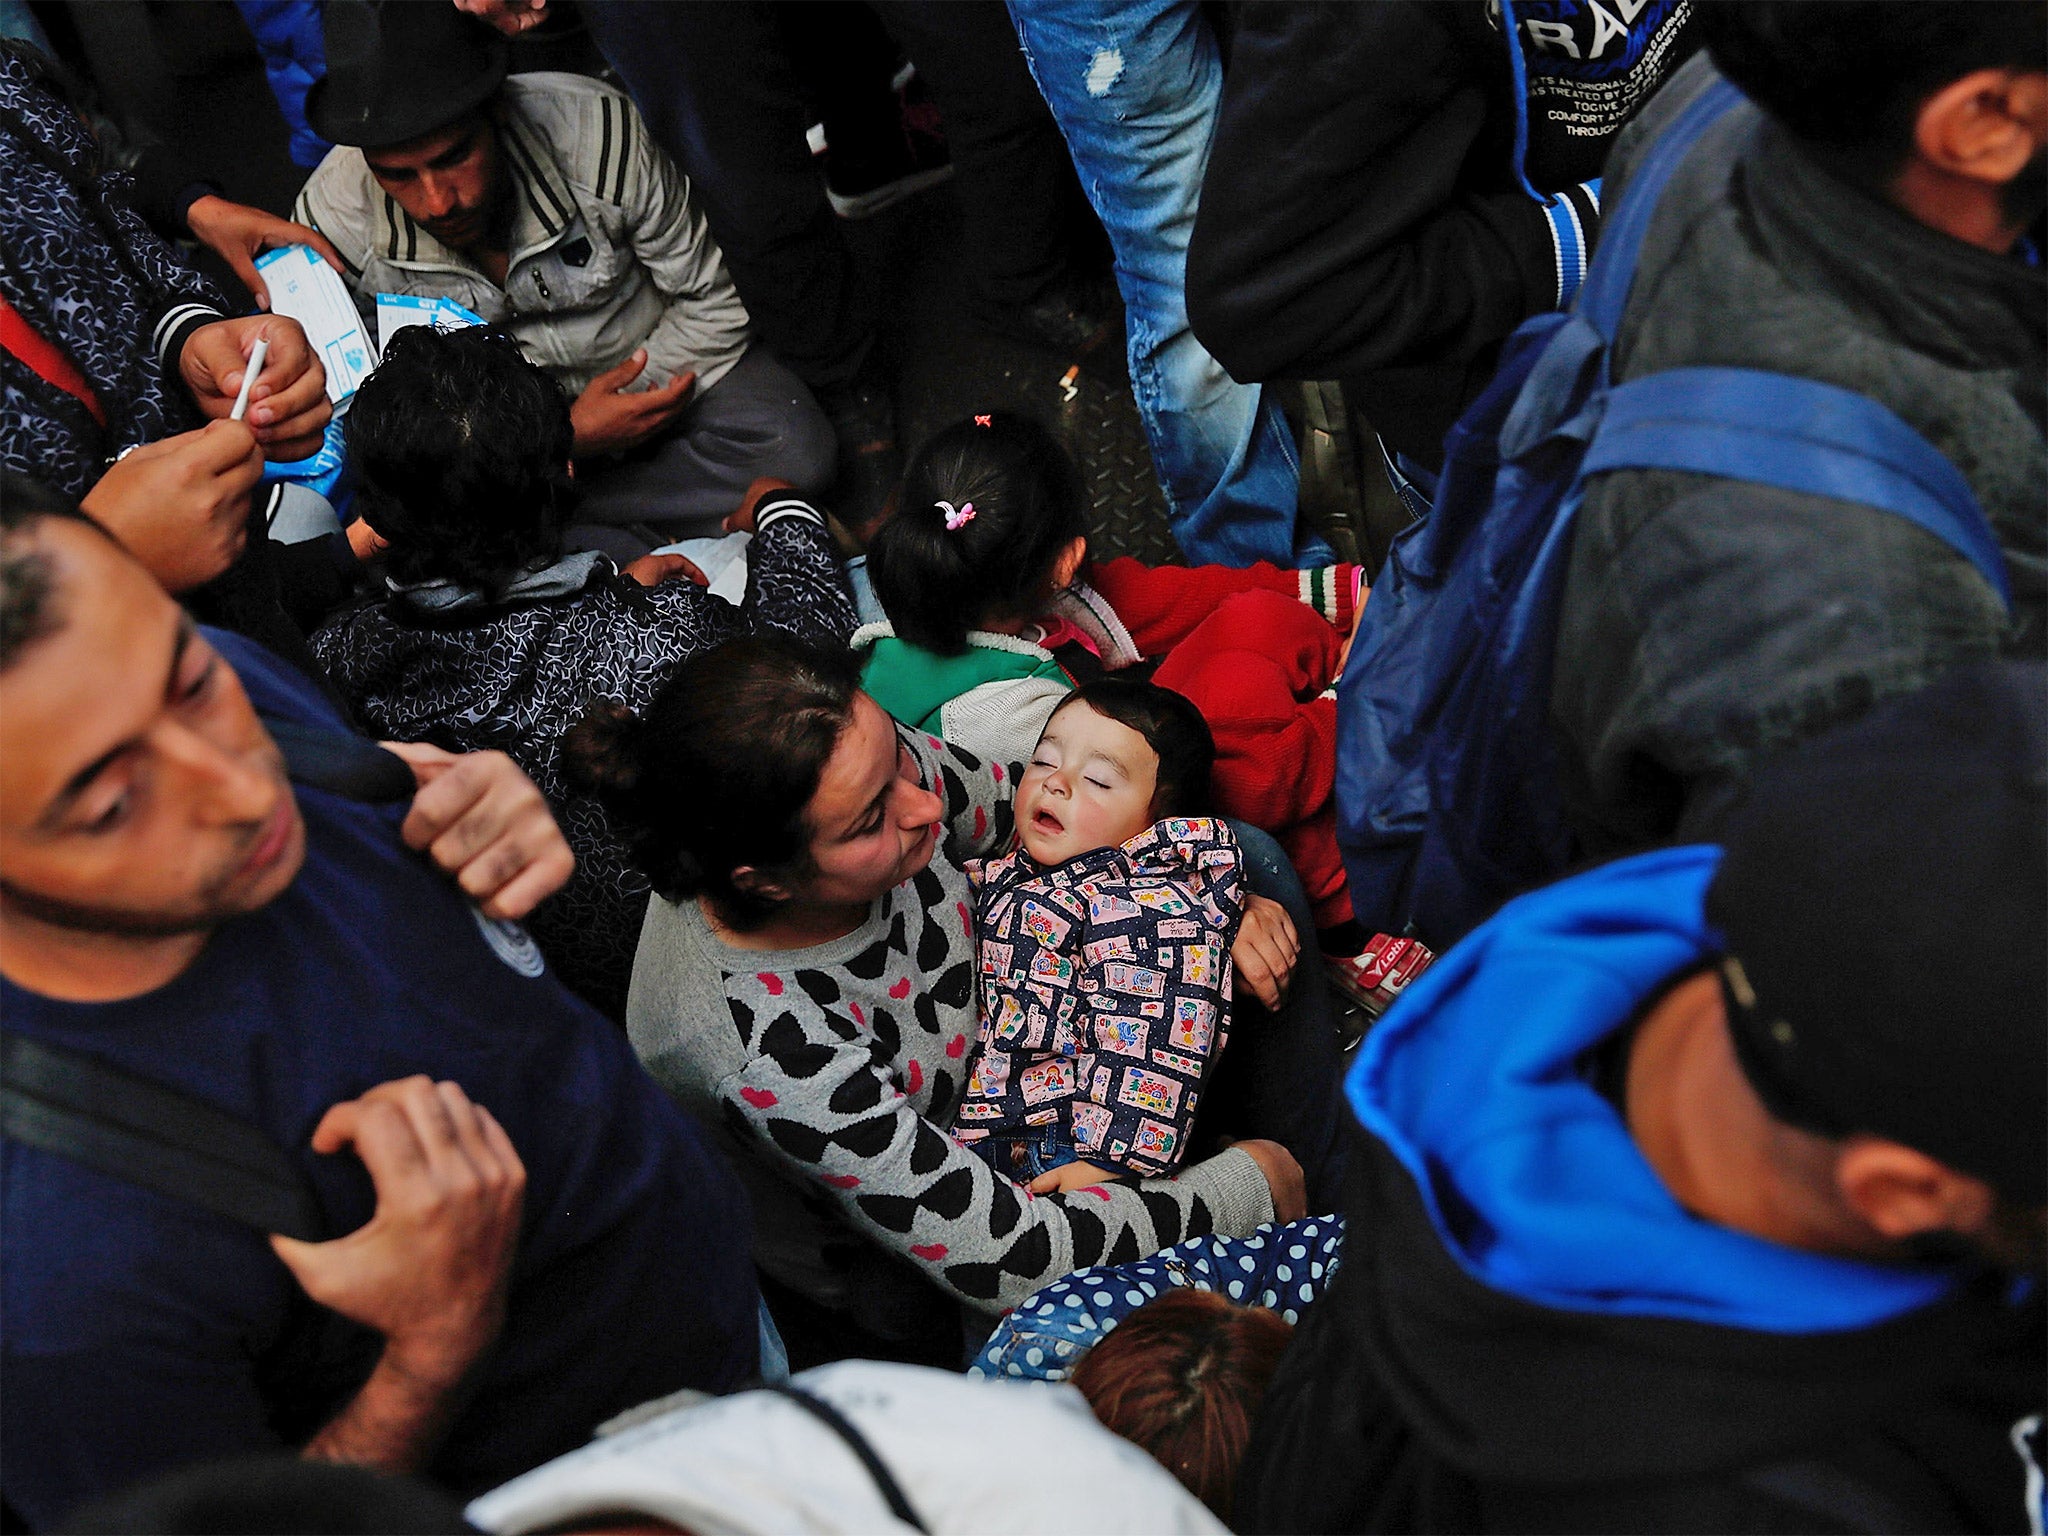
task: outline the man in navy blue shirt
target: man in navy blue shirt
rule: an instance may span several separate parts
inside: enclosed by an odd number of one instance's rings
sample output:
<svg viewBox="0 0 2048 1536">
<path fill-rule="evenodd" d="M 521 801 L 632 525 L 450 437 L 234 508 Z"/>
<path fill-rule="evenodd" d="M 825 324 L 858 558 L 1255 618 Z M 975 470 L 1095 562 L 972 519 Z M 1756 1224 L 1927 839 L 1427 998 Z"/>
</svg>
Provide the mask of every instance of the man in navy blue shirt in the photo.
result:
<svg viewBox="0 0 2048 1536">
<path fill-rule="evenodd" d="M 0 1141 L 0 1453 L 7 1502 L 34 1527 L 56 1524 L 79 1502 L 185 1462 L 266 1447 L 426 1473 L 461 1491 L 479 1490 L 574 1446 L 619 1408 L 683 1387 L 728 1389 L 755 1369 L 758 1338 L 748 1212 L 733 1176 L 642 1072 L 618 1031 L 561 988 L 516 920 L 565 879 L 571 862 L 541 798 L 508 759 L 402 747 L 421 787 L 411 806 L 380 807 L 291 782 L 265 722 L 342 729 L 311 686 L 247 641 L 197 628 L 120 547 L 84 520 L 43 514 L 11 484 L 0 501 L 0 1005 L 9 1033 L 88 1055 L 203 1100 L 261 1130 L 300 1165 L 330 1240 L 308 1243 L 265 1234 L 35 1147 Z"/>
</svg>

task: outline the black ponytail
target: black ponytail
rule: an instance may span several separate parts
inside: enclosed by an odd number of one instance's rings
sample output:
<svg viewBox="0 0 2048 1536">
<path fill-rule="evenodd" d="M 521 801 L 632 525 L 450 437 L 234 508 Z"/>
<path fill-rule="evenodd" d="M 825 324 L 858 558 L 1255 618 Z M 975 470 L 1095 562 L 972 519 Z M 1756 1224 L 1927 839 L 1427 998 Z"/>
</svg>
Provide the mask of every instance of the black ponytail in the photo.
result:
<svg viewBox="0 0 2048 1536">
<path fill-rule="evenodd" d="M 946 656 L 966 648 L 968 632 L 996 621 L 1029 617 L 1060 553 L 1071 540 L 1086 534 L 1084 488 L 1072 460 L 1049 431 L 1029 418 L 1001 412 L 973 418 L 942 430 L 919 449 L 906 472 L 899 508 L 871 541 L 867 564 L 876 594 L 899 638 Z"/>
</svg>

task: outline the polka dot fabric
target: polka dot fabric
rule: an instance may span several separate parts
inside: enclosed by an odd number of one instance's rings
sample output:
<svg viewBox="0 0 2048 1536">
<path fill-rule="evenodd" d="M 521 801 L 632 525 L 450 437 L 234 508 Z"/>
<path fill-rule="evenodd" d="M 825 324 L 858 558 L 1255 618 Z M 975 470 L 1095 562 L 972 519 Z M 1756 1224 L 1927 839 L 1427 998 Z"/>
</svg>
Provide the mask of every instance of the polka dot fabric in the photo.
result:
<svg viewBox="0 0 2048 1536">
<path fill-rule="evenodd" d="M 1132 1312 L 1172 1290 L 1187 1287 L 1220 1293 L 1240 1304 L 1271 1309 L 1292 1325 L 1326 1288 L 1341 1263 L 1344 1223 L 1340 1216 L 1315 1216 L 1285 1225 L 1265 1225 L 1243 1239 L 1208 1237 L 1191 1239 L 1136 1263 L 1080 1269 L 1032 1295 L 1002 1319 L 969 1372 L 987 1378 L 1065 1380 L 1083 1355 Z"/>
</svg>

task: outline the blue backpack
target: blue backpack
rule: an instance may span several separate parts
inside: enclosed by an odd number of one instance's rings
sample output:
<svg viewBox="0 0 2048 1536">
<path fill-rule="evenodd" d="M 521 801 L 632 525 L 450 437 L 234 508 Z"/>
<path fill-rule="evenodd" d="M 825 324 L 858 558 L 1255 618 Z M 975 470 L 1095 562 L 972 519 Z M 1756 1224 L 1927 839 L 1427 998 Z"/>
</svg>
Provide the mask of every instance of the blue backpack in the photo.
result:
<svg viewBox="0 0 2048 1536">
<path fill-rule="evenodd" d="M 1466 933 L 1506 898 L 1561 875 L 1574 859 L 1549 711 L 1557 624 L 1576 515 L 1589 477 L 1622 468 L 1690 471 L 1858 502 L 1907 518 L 1964 554 L 2011 608 L 2003 555 L 1966 481 L 1950 462 L 1893 413 L 1864 395 L 1800 377 L 1737 368 L 1680 368 L 1613 385 L 1608 362 L 1645 233 L 1665 184 L 1700 136 L 1743 98 L 1731 84 L 1718 81 L 1688 105 L 1652 145 L 1607 223 L 1589 274 L 1570 311 L 1532 317 L 1506 342 L 1496 378 L 1447 435 L 1444 466 L 1429 514 L 1398 536 L 1368 602 L 1339 692 L 1338 829 L 1358 918 L 1369 929 L 1415 933 L 1439 949 Z"/>
</svg>

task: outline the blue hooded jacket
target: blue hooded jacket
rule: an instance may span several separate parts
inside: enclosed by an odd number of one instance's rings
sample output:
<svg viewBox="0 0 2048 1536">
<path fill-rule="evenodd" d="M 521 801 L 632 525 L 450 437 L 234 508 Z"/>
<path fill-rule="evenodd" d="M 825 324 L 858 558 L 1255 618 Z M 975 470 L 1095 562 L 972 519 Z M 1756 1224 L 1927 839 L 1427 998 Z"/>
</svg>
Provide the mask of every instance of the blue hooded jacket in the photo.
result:
<svg viewBox="0 0 2048 1536">
<path fill-rule="evenodd" d="M 1681 1209 L 1637 1150 L 1623 1121 L 1580 1065 L 1585 1053 L 1626 1025 L 1672 978 L 1711 960 L 1721 947 L 1702 910 L 1721 850 L 1693 845 L 1621 860 L 1520 899 L 1431 967 L 1368 1037 L 1347 1083 L 1348 1097 L 1362 1125 L 1410 1171 L 1446 1247 L 1475 1280 L 1549 1307 L 1674 1318 L 1778 1332 L 1863 1328 L 1933 1300 L 1949 1287 L 1944 1276 L 1800 1252 L 1700 1220 Z"/>
</svg>

